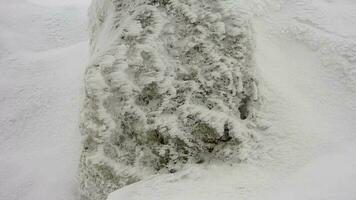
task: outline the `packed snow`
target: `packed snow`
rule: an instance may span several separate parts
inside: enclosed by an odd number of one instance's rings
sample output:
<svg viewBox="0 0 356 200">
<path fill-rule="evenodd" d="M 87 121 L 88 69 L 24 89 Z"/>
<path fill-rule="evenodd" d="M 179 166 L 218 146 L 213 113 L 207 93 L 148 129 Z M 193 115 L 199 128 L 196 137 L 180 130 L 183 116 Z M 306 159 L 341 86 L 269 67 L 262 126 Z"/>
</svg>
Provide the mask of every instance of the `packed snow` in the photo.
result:
<svg viewBox="0 0 356 200">
<path fill-rule="evenodd" d="M 87 16 L 90 0 L 0 0 L 0 200 L 76 200 L 86 197 L 91 200 L 100 200 L 109 195 L 108 200 L 150 200 L 167 199 L 208 200 L 212 199 L 271 200 L 356 200 L 356 194 L 356 71 L 356 2 L 352 0 L 222 0 L 218 3 L 220 15 L 210 15 L 207 25 L 218 37 L 218 42 L 229 31 L 234 32 L 224 16 L 228 12 L 234 14 L 233 18 L 240 27 L 245 27 L 246 36 L 251 42 L 251 51 L 247 53 L 254 58 L 244 64 L 241 69 L 248 63 L 253 70 L 242 73 L 241 77 L 253 78 L 246 92 L 252 101 L 244 117 L 240 108 L 236 120 L 241 120 L 242 132 L 238 131 L 232 135 L 245 143 L 237 153 L 220 161 L 221 154 L 204 153 L 203 158 L 186 162 L 173 162 L 159 170 L 143 164 L 153 158 L 140 155 L 145 160 L 131 169 L 120 162 L 109 160 L 107 155 L 122 155 L 130 151 L 106 149 L 102 152 L 91 149 L 100 137 L 87 147 L 85 131 L 82 139 L 79 127 L 87 122 L 83 114 L 90 108 L 84 108 L 80 121 L 79 114 L 89 90 L 99 95 L 99 105 L 110 95 L 120 91 L 116 88 L 109 90 L 105 89 L 105 81 L 111 77 L 114 85 L 127 84 L 132 88 L 121 87 L 125 92 L 139 94 L 146 89 L 155 93 L 175 81 L 168 78 L 156 86 L 150 84 L 152 73 L 140 74 L 144 79 L 137 81 L 124 66 L 125 62 L 139 66 L 141 60 L 133 56 L 126 58 L 135 37 L 139 37 L 142 32 L 160 35 L 142 19 L 153 13 L 156 20 L 165 15 L 150 8 L 126 13 L 119 19 L 115 9 L 106 12 L 111 1 L 95 0 Z M 174 27 L 162 27 L 165 36 L 138 47 L 144 52 L 141 61 L 150 58 L 150 54 L 159 54 L 145 67 L 157 69 L 160 77 L 162 68 L 176 65 L 175 59 L 167 59 L 168 54 L 163 54 L 160 41 L 169 41 L 166 37 L 175 38 Z M 202 107 L 209 105 L 202 103 L 200 107 L 189 107 L 190 113 L 198 110 L 205 116 L 199 115 L 215 129 L 214 134 L 199 137 L 198 143 L 208 149 L 203 142 L 224 138 L 225 122 L 211 120 L 209 116 L 224 116 L 218 112 L 203 112 Z M 111 188 L 102 188 L 116 180 L 110 170 L 101 177 L 88 180 L 97 170 L 90 165 L 96 162 L 105 165 L 117 167 L 115 173 L 123 177 L 139 173 L 139 178 L 121 180 Z M 175 0 L 183 17 L 194 22 L 202 12 L 199 7 L 203 5 L 202 0 L 190 7 L 182 5 L 193 0 Z M 141 102 L 142 116 L 146 116 L 161 98 L 144 92 L 138 100 L 150 100 Z M 104 118 L 101 122 L 114 126 L 116 122 L 109 118 L 112 112 L 117 112 L 115 101 L 107 101 L 110 111 L 103 109 L 91 115 Z M 155 124 L 168 124 L 180 131 L 176 118 L 156 115 Z M 80 156 L 86 147 L 93 152 L 85 167 L 80 162 Z M 105 137 L 108 129 L 88 123 L 87 126 Z M 169 13 L 164 19 L 155 22 L 159 25 L 177 17 Z M 126 69 L 118 73 L 112 73 L 110 66 L 117 65 Z M 185 28 L 185 24 L 177 19 L 178 30 Z M 157 132 L 153 132 L 154 138 L 166 143 Z M 171 51 L 179 56 L 178 42 Z M 188 66 L 188 59 L 198 54 L 192 53 L 183 59 Z M 156 4 L 164 4 L 172 0 L 156 0 Z M 95 73 L 99 64 L 105 73 Z M 210 75 L 217 77 L 225 74 L 220 72 Z M 130 105 L 136 103 L 133 98 L 126 103 Z M 236 89 L 241 91 L 241 84 L 237 82 Z M 156 145 L 144 148 L 157 150 Z M 98 188 L 93 188 L 92 183 L 99 184 Z M 246 143 L 247 135 L 253 138 Z M 191 47 L 188 42 L 179 43 Z M 89 20 L 89 31 L 85 30 Z M 212 41 L 205 38 L 204 43 Z M 136 152 L 130 158 L 136 158 Z M 166 70 L 171 74 L 176 71 Z M 134 25 L 133 18 L 137 19 Z"/>
</svg>

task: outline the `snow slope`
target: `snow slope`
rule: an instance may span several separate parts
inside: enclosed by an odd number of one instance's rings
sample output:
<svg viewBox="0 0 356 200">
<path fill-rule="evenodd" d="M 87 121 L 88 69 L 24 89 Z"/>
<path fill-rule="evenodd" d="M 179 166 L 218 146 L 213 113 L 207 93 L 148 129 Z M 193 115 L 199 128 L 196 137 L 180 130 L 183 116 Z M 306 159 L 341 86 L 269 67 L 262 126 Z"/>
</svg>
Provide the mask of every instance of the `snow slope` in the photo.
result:
<svg viewBox="0 0 356 200">
<path fill-rule="evenodd" d="M 113 200 L 126 199 L 131 200 L 146 199 L 242 199 L 255 200 L 268 199 L 331 200 L 335 199 L 352 200 L 356 198 L 355 185 L 356 172 L 355 168 L 356 124 L 356 87 L 355 83 L 356 29 L 354 25 L 356 14 L 356 2 L 352 1 L 301 0 L 271 1 L 229 1 L 232 8 L 246 11 L 254 24 L 256 43 L 255 56 L 260 79 L 261 92 L 264 97 L 264 118 L 270 126 L 262 140 L 266 152 L 253 162 L 230 167 L 223 165 L 212 164 L 204 166 L 193 166 L 185 171 L 172 175 L 155 176 L 112 193 L 108 199 Z"/>
<path fill-rule="evenodd" d="M 77 129 L 79 113 L 81 103 L 83 75 L 88 53 L 86 26 L 86 15 L 88 2 L 82 0 L 80 5 L 69 1 L 50 1 L 58 4 L 50 5 L 48 1 L 0 0 L 0 140 L 0 200 L 36 200 L 61 199 L 66 200 L 77 199 L 77 185 L 76 181 L 79 152 L 80 135 Z"/>
</svg>

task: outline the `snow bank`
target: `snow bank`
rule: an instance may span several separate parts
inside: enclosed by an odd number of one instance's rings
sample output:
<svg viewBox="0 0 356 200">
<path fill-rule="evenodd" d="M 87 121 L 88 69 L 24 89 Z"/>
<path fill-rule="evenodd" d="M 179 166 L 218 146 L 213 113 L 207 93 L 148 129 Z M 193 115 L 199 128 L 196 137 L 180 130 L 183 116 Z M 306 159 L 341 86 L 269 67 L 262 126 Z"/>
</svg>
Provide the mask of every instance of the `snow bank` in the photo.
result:
<svg viewBox="0 0 356 200">
<path fill-rule="evenodd" d="M 229 11 L 223 1 L 175 0 L 127 0 L 121 1 L 97 0 L 92 3 L 90 11 L 91 63 L 86 70 L 86 96 L 81 121 L 81 128 L 83 140 L 80 173 L 81 190 L 84 198 L 93 199 L 105 199 L 108 194 L 116 189 L 135 182 L 155 173 L 175 172 L 190 163 L 200 163 L 214 161 L 224 161 L 234 163 L 246 161 L 258 146 L 258 131 L 264 128 L 257 124 L 257 109 L 259 104 L 258 82 L 255 77 L 253 54 L 253 41 L 251 28 L 243 13 Z"/>
</svg>

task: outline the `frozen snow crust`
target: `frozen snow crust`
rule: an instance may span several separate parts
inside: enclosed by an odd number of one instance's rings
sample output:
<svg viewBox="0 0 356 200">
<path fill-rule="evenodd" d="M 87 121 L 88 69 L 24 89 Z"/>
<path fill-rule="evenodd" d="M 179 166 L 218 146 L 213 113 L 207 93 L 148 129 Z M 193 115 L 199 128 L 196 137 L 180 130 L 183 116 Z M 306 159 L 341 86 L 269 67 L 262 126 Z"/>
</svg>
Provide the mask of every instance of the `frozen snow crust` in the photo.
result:
<svg viewBox="0 0 356 200">
<path fill-rule="evenodd" d="M 258 142 L 253 133 L 264 127 L 257 126 L 256 111 L 259 101 L 256 78 L 254 74 L 253 41 L 249 23 L 236 13 L 232 14 L 221 6 L 224 1 L 208 0 L 204 1 L 196 0 L 97 0 L 92 3 L 90 11 L 91 51 L 91 63 L 86 70 L 86 96 L 81 119 L 81 130 L 83 138 L 80 166 L 80 182 L 83 199 L 97 200 L 106 198 L 109 193 L 121 187 L 138 181 L 154 173 L 173 173 L 189 163 L 199 163 L 215 161 L 221 161 L 237 163 L 247 160 L 252 149 L 258 148 Z"/>
</svg>

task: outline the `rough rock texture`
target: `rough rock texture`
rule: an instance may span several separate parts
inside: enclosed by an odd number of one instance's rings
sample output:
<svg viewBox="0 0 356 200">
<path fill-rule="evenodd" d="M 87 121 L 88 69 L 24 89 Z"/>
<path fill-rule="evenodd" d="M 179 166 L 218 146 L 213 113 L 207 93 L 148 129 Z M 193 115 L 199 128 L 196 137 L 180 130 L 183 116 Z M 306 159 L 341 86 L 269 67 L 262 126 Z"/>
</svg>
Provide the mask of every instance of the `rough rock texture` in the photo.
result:
<svg viewBox="0 0 356 200">
<path fill-rule="evenodd" d="M 83 199 L 98 200 L 105 199 L 110 192 L 155 173 L 175 172 L 190 163 L 203 163 L 209 161 L 241 162 L 249 159 L 249 154 L 258 144 L 255 132 L 255 121 L 254 112 L 259 100 L 252 55 L 253 45 L 252 34 L 249 24 L 236 14 L 231 14 L 223 5 L 223 0 L 97 0 L 92 3 L 90 14 L 91 50 L 92 60 L 86 71 L 86 96 L 81 121 L 81 129 L 83 140 L 80 168 L 80 180 Z"/>
</svg>

